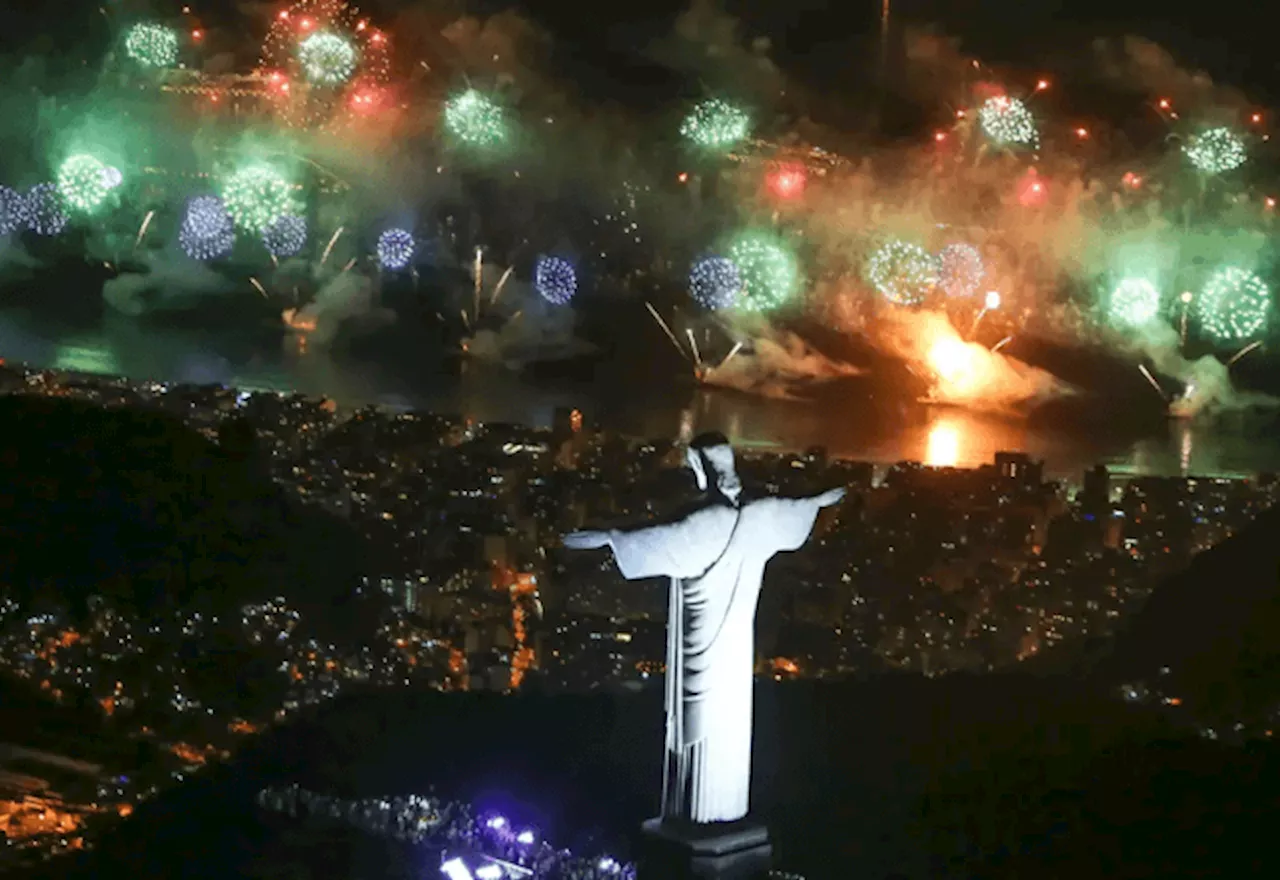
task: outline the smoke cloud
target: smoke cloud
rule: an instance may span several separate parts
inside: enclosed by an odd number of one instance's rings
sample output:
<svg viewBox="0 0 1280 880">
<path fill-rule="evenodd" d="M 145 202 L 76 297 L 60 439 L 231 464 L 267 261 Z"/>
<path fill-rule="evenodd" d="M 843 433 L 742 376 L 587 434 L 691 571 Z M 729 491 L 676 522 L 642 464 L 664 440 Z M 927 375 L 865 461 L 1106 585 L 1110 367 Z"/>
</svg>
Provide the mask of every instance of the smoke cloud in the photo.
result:
<svg viewBox="0 0 1280 880">
<path fill-rule="evenodd" d="M 197 300 L 216 294 L 226 293 L 232 286 L 228 280 L 203 264 L 180 255 L 149 251 L 143 258 L 149 270 L 142 273 L 123 273 L 104 282 L 102 293 L 104 301 L 113 309 L 125 315 L 136 316 L 154 312 L 175 311 L 191 308 Z"/>
<path fill-rule="evenodd" d="M 888 318 L 877 340 L 931 382 L 930 402 L 954 405 L 976 410 L 1014 414 L 1025 413 L 1036 405 L 1075 392 L 1071 387 L 1052 375 L 961 337 L 945 314 L 929 311 L 900 311 Z"/>
<path fill-rule="evenodd" d="M 1205 355 L 1194 360 L 1183 357 L 1179 333 L 1167 324 L 1151 323 L 1139 329 L 1132 338 L 1135 351 L 1151 360 L 1157 372 L 1179 381 L 1183 387 L 1170 404 L 1170 414 L 1182 418 L 1211 417 L 1220 413 L 1257 408 L 1269 408 L 1280 406 L 1280 398 L 1258 393 L 1237 391 L 1231 379 L 1229 365 L 1213 355 Z"/>
<path fill-rule="evenodd" d="M 372 279 L 354 272 L 343 272 L 332 278 L 320 287 L 313 300 L 297 310 L 289 309 L 282 314 L 282 318 L 288 326 L 306 333 L 309 340 L 319 346 L 330 345 L 345 323 L 357 322 L 361 330 L 369 330 L 392 323 L 396 319 L 393 311 L 375 306 Z"/>
<path fill-rule="evenodd" d="M 485 326 L 478 330 L 466 344 L 467 353 L 477 359 L 506 365 L 510 369 L 519 370 L 534 362 L 564 360 L 592 353 L 597 347 L 575 336 L 576 314 L 572 308 L 552 305 L 546 301 L 528 284 L 509 276 L 502 283 L 506 270 L 486 263 L 482 271 L 482 311 L 487 325 L 498 321 L 499 327 Z M 495 303 L 486 307 L 496 288 L 502 282 Z"/>
<path fill-rule="evenodd" d="M 725 363 L 707 372 L 703 380 L 709 384 L 776 399 L 803 399 L 805 390 L 816 384 L 840 378 L 859 375 L 863 371 L 852 365 L 835 361 L 816 351 L 795 333 L 787 331 L 768 330 L 753 337 L 749 350 L 741 351 Z"/>
</svg>

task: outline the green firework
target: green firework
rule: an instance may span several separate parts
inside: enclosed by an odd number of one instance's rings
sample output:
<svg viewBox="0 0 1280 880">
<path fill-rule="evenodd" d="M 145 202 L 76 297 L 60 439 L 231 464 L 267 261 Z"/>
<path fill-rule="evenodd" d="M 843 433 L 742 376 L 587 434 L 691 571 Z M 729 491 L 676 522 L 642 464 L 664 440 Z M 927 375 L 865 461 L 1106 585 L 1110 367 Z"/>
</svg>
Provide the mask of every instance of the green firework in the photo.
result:
<svg viewBox="0 0 1280 880">
<path fill-rule="evenodd" d="M 264 165 L 255 165 L 236 171 L 223 182 L 222 197 L 227 209 L 240 227 L 259 234 L 271 226 L 283 215 L 301 213 L 295 200 L 293 185 L 272 167 Z"/>
<path fill-rule="evenodd" d="M 171 28 L 152 23 L 139 23 L 130 28 L 125 38 L 125 50 L 129 57 L 143 66 L 159 68 L 166 68 L 174 66 L 178 60 L 179 46 L 177 33 Z"/>
<path fill-rule="evenodd" d="M 795 256 L 786 246 L 771 236 L 748 231 L 735 238 L 727 249 L 727 256 L 737 268 L 741 279 L 741 287 L 737 305 L 746 311 L 765 312 L 780 308 L 794 295 L 798 287 L 799 271 Z"/>
<path fill-rule="evenodd" d="M 473 147 L 493 147 L 505 141 L 508 136 L 506 114 L 501 106 L 477 90 L 469 89 L 446 102 L 443 117 L 446 128 L 459 141 Z"/>
<path fill-rule="evenodd" d="M 1264 329 L 1271 309 L 1271 293 L 1265 282 L 1253 272 L 1233 266 L 1220 269 L 1211 276 L 1197 301 L 1200 324 L 1207 333 L 1221 340 L 1234 341 L 1251 337 Z"/>
<path fill-rule="evenodd" d="M 938 283 L 939 277 L 938 261 L 922 247 L 913 243 L 893 238 L 871 254 L 866 266 L 866 279 L 888 302 L 901 306 L 916 306 L 922 304 Z"/>
<path fill-rule="evenodd" d="M 58 193 L 65 206 L 72 211 L 84 213 L 91 213 L 101 206 L 110 191 L 107 166 L 95 157 L 87 154 L 77 154 L 66 159 L 59 169 L 56 181 Z"/>
<path fill-rule="evenodd" d="M 709 99 L 696 105 L 680 125 L 680 134 L 700 147 L 707 149 L 727 149 L 744 140 L 750 132 L 751 120 L 746 111 L 721 99 Z"/>
<path fill-rule="evenodd" d="M 1229 172 L 1243 165 L 1247 158 L 1247 150 L 1243 139 L 1233 131 L 1225 127 L 1216 127 L 1204 131 L 1183 147 L 1183 151 L 1193 166 L 1202 173 L 1212 175 Z"/>
<path fill-rule="evenodd" d="M 1112 291 L 1108 304 L 1108 316 L 1111 323 L 1122 328 L 1141 327 L 1153 321 L 1159 313 L 1162 298 L 1159 290 L 1152 282 L 1144 278 L 1132 277 L 1122 279 Z"/>
<path fill-rule="evenodd" d="M 351 42 L 337 35 L 326 32 L 318 32 L 309 36 L 299 44 L 298 56 L 307 77 L 312 83 L 328 86 L 340 85 L 350 79 L 356 68 L 358 60 L 358 54 Z"/>
</svg>

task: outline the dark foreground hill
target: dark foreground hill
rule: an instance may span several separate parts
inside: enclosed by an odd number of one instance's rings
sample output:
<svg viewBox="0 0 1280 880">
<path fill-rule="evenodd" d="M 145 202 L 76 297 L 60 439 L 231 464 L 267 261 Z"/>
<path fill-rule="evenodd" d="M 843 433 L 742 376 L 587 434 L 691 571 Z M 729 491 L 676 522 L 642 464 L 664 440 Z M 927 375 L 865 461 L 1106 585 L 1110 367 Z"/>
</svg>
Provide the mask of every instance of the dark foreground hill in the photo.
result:
<svg viewBox="0 0 1280 880">
<path fill-rule="evenodd" d="M 0 583 L 28 606 L 61 605 L 81 614 L 90 595 L 98 594 L 144 615 L 192 603 L 235 608 L 244 601 L 279 594 L 319 607 L 350 588 L 361 566 L 362 546 L 356 536 L 337 521 L 289 502 L 252 456 L 252 438 L 230 433 L 228 445 L 215 444 L 164 414 L 102 408 L 72 401 L 17 396 L 0 398 L 0 564 Z"/>
<path fill-rule="evenodd" d="M 1101 671 L 1112 682 L 1141 680 L 1158 684 L 1163 692 L 1180 696 L 1187 711 L 1208 719 L 1266 721 L 1280 705 L 1280 510 L 1265 513 L 1245 530 L 1196 558 L 1188 569 L 1162 583 L 1116 641 Z"/>
<path fill-rule="evenodd" d="M 862 685 L 769 684 L 758 691 L 755 808 L 776 834 L 782 862 L 814 879 L 897 877 L 1092 878 L 1277 876 L 1280 857 L 1260 842 L 1280 816 L 1280 762 L 1273 747 L 1239 748 L 1179 736 L 1139 710 L 1077 691 L 1066 682 L 1026 677 L 991 676 L 937 680 L 889 677 Z M 536 824 L 558 842 L 581 844 L 586 828 L 624 836 L 654 809 L 658 787 L 662 711 L 658 694 L 582 698 L 387 693 L 343 699 L 261 741 L 236 763 L 140 809 L 100 850 L 56 869 L 65 876 L 321 878 L 431 876 L 420 854 L 314 829 L 261 820 L 250 804 L 262 784 L 288 782 L 351 796 L 439 789 Z"/>
</svg>

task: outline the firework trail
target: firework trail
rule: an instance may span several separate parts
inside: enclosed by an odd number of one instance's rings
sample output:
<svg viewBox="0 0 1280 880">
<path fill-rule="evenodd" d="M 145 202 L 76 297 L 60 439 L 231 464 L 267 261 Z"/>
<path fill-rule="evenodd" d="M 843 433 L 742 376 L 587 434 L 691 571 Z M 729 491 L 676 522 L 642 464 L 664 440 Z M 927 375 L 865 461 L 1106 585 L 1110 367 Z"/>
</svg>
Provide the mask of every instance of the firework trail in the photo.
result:
<svg viewBox="0 0 1280 880">
<path fill-rule="evenodd" d="M 482 284 L 483 258 L 481 247 L 476 247 L 473 271 L 474 316 L 478 319 L 479 315 Z"/>
<path fill-rule="evenodd" d="M 256 277 L 250 277 L 249 281 L 264 298 L 269 298 L 266 290 Z"/>
<path fill-rule="evenodd" d="M 141 224 L 135 240 L 134 247 L 135 251 L 139 247 L 144 237 L 155 214 L 155 210 L 150 210 L 145 216 Z"/>
<path fill-rule="evenodd" d="M 335 231 L 328 242 L 323 252 L 320 263 L 321 267 L 325 264 L 334 246 L 344 230 L 345 226 L 339 226 Z"/>
<path fill-rule="evenodd" d="M 1260 340 L 1249 344 L 1243 348 L 1230 358 L 1227 363 L 1228 367 L 1233 365 L 1243 357 L 1252 351 L 1261 347 L 1264 343 Z"/>
<path fill-rule="evenodd" d="M 1139 365 L 1138 369 L 1151 386 L 1160 396 L 1163 401 L 1167 399 L 1165 392 L 1154 377 L 1150 372 L 1145 365 Z"/>
<path fill-rule="evenodd" d="M 500 277 L 489 299 L 489 305 L 491 306 L 495 304 L 502 292 L 508 280 L 513 273 L 514 266 L 509 266 Z"/>
<path fill-rule="evenodd" d="M 690 342 L 691 347 L 695 360 L 696 365 L 701 366 L 702 360 L 692 329 L 686 328 L 686 335 Z"/>
<path fill-rule="evenodd" d="M 679 353 L 687 360 L 688 356 L 678 341 L 675 335 L 650 302 L 646 301 L 645 305 L 654 319 Z"/>
</svg>

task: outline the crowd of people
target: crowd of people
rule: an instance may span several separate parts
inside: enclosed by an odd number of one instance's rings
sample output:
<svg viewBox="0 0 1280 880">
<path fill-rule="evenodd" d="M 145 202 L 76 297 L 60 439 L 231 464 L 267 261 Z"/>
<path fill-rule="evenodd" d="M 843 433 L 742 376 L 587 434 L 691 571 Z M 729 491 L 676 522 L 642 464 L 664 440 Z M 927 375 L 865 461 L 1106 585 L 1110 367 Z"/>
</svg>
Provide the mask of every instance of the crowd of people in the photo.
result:
<svg viewBox="0 0 1280 880">
<path fill-rule="evenodd" d="M 469 856 L 480 866 L 473 871 L 477 880 L 511 880 L 528 877 L 538 880 L 635 880 L 635 866 L 607 856 L 583 858 L 540 839 L 532 829 L 518 829 L 503 815 L 478 813 L 469 805 L 432 796 L 414 795 L 359 799 L 345 799 L 311 792 L 296 786 L 266 788 L 258 794 L 259 806 L 297 818 L 320 818 L 345 822 L 367 832 L 437 849 L 444 864 Z"/>
</svg>

